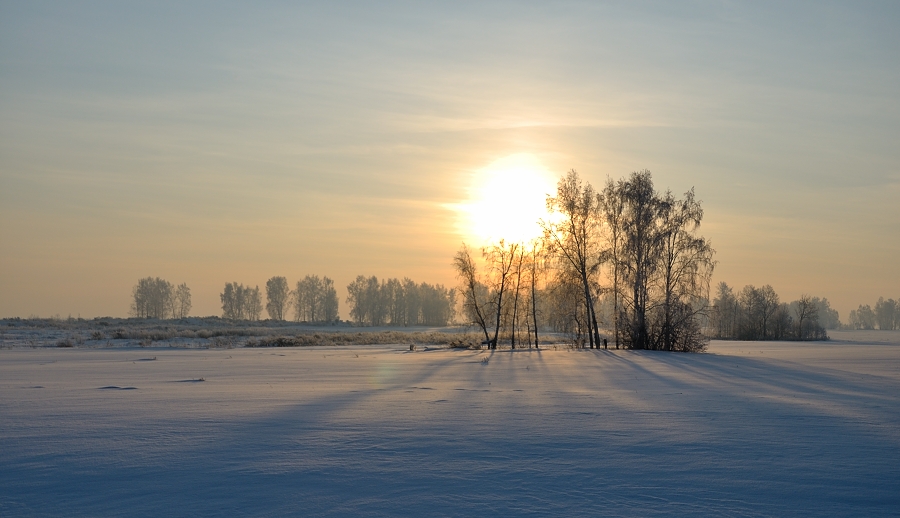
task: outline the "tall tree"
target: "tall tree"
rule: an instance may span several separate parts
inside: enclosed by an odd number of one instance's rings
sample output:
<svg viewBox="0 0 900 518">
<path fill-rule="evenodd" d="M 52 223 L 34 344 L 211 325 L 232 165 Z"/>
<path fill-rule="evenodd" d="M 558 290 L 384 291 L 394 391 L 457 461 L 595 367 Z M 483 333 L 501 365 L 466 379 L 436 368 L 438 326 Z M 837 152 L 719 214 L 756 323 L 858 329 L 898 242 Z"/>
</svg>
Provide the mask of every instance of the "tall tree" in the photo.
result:
<svg viewBox="0 0 900 518">
<path fill-rule="evenodd" d="M 269 279 L 266 284 L 266 311 L 271 319 L 280 321 L 285 320 L 285 315 L 288 309 L 290 302 L 290 290 L 286 277 L 276 276 Z"/>
<path fill-rule="evenodd" d="M 779 297 L 770 284 L 759 288 L 759 312 L 761 328 L 761 337 L 763 340 L 772 338 L 772 333 L 769 325 L 772 319 L 779 307 L 780 303 Z"/>
<path fill-rule="evenodd" d="M 580 280 L 588 328 L 588 340 L 591 348 L 600 343 L 599 329 L 595 313 L 593 295 L 594 277 L 598 272 L 600 261 L 599 230 L 600 221 L 599 214 L 600 198 L 591 185 L 582 181 L 575 170 L 571 170 L 558 182 L 556 196 L 547 198 L 547 211 L 560 216 L 541 223 L 554 253 L 563 259 L 566 266 L 572 268 Z"/>
<path fill-rule="evenodd" d="M 532 241 L 531 250 L 529 254 L 529 268 L 530 310 L 535 347 L 539 350 L 539 335 L 538 312 L 538 283 L 546 269 L 544 261 L 545 257 L 544 243 L 544 239 L 536 239 Z"/>
<path fill-rule="evenodd" d="M 608 178 L 599 200 L 599 206 L 606 233 L 606 246 L 600 254 L 600 260 L 610 268 L 612 304 L 612 318 L 615 347 L 619 349 L 620 337 L 620 318 L 621 314 L 620 295 L 620 267 L 623 232 L 625 204 L 625 197 L 621 194 L 624 189 L 622 179 L 617 183 Z"/>
<path fill-rule="evenodd" d="M 258 286 L 257 286 L 250 290 L 249 286 L 245 288 L 244 309 L 244 315 L 247 320 L 255 321 L 259 320 L 262 310 L 262 303 L 260 290 Z"/>
<path fill-rule="evenodd" d="M 245 306 L 246 290 L 243 285 L 235 282 L 226 283 L 222 294 L 220 294 L 220 299 L 222 303 L 223 314 L 222 319 L 241 320 L 245 318 Z"/>
<path fill-rule="evenodd" d="M 737 299 L 731 287 L 724 282 L 720 282 L 717 287 L 716 292 L 716 297 L 713 302 L 712 326 L 715 337 L 720 338 L 736 338 L 738 331 L 738 325 L 740 317 L 740 306 Z"/>
<path fill-rule="evenodd" d="M 178 285 L 174 292 L 173 309 L 173 314 L 174 318 L 186 318 L 189 314 L 192 306 L 191 299 L 191 293 L 189 287 L 183 282 L 182 284 Z"/>
<path fill-rule="evenodd" d="M 511 274 L 517 252 L 520 245 L 516 243 L 506 244 L 503 239 L 497 244 L 483 248 L 483 254 L 490 273 L 490 290 L 493 295 L 491 302 L 492 309 L 495 313 L 494 333 L 490 343 L 490 348 L 497 348 L 500 330 L 503 322 L 502 317 L 504 306 L 504 296 L 510 288 Z"/>
<path fill-rule="evenodd" d="M 519 322 L 519 301 L 522 287 L 523 277 L 523 271 L 525 263 L 525 247 L 518 244 L 518 253 L 516 258 L 516 253 L 513 254 L 514 272 L 515 279 L 511 279 L 513 286 L 513 300 L 512 313 L 510 327 L 511 348 L 515 350 L 516 344 L 516 334 Z"/>
<path fill-rule="evenodd" d="M 799 340 L 804 340 L 812 334 L 810 330 L 818 326 L 818 308 L 816 304 L 810 296 L 804 294 L 797 302 L 797 307 L 796 312 L 798 319 L 798 334 L 797 336 Z"/>
<path fill-rule="evenodd" d="M 320 296 L 321 306 L 321 316 L 323 322 L 333 323 L 339 320 L 339 301 L 336 289 L 334 286 L 334 281 L 327 276 L 323 276 L 321 284 Z"/>
<path fill-rule="evenodd" d="M 623 214 L 622 225 L 622 247 L 619 260 L 624 280 L 627 284 L 627 298 L 623 298 L 623 303 L 628 305 L 627 322 L 628 326 L 627 343 L 631 348 L 642 349 L 651 348 L 651 344 L 647 318 L 651 305 L 650 293 L 651 281 L 656 274 L 660 265 L 659 259 L 664 237 L 657 222 L 662 202 L 655 192 L 650 172 L 644 171 L 632 173 L 629 179 L 621 184 L 617 190 L 617 195 L 622 197 Z"/>
<path fill-rule="evenodd" d="M 891 330 L 895 328 L 896 314 L 898 311 L 897 302 L 892 299 L 885 300 L 883 297 L 879 297 L 874 309 L 875 320 L 880 330 Z"/>
<path fill-rule="evenodd" d="M 694 233 L 702 221 L 703 211 L 699 202 L 695 200 L 693 188 L 680 200 L 675 200 L 670 191 L 666 193 L 660 205 L 661 259 L 660 278 L 663 295 L 663 322 L 661 328 L 661 348 L 666 351 L 690 349 L 694 344 L 677 343 L 679 338 L 688 337 L 680 331 L 701 312 L 705 310 L 709 283 L 715 264 L 713 260 L 714 251 L 708 241 Z"/>
</svg>

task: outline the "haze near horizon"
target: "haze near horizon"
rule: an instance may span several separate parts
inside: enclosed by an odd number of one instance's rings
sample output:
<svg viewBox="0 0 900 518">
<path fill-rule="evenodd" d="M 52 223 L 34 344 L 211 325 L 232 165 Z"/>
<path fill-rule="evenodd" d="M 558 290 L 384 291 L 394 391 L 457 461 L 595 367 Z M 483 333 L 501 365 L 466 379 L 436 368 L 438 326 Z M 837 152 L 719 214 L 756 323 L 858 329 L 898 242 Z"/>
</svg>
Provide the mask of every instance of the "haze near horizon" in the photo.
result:
<svg viewBox="0 0 900 518">
<path fill-rule="evenodd" d="M 194 315 L 220 314 L 219 296 L 226 281 L 264 287 L 267 278 L 283 274 L 292 284 L 308 273 L 334 278 L 346 319 L 345 286 L 359 274 L 456 285 L 450 261 L 461 242 L 476 244 L 495 237 L 527 238 L 558 178 L 571 168 L 595 186 L 649 168 L 658 189 L 681 194 L 694 186 L 705 211 L 701 232 L 717 251 L 714 279 L 735 286 L 771 284 L 785 302 L 806 294 L 828 298 L 845 323 L 850 309 L 900 294 L 900 204 L 900 64 L 899 7 L 892 3 L 666 3 L 475 3 L 450 6 L 389 3 L 375 5 L 182 3 L 144 5 L 4 2 L 0 12 L 0 316 L 126 316 L 135 281 L 148 275 L 191 286 Z"/>
</svg>

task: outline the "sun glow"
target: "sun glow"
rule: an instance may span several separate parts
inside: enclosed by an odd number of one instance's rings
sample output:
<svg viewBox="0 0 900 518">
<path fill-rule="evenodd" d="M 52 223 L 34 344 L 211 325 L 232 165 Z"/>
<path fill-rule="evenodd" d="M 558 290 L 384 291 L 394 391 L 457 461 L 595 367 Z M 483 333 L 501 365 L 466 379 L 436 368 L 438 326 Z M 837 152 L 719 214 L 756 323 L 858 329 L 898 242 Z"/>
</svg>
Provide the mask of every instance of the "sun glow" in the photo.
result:
<svg viewBox="0 0 900 518">
<path fill-rule="evenodd" d="M 471 176 L 468 202 L 459 206 L 459 222 L 462 233 L 480 244 L 485 244 L 503 239 L 509 242 L 525 242 L 541 235 L 542 231 L 538 221 L 547 218 L 546 195 L 555 193 L 555 177 L 531 154 L 517 154 L 500 159 L 481 169 L 474 171 Z"/>
</svg>

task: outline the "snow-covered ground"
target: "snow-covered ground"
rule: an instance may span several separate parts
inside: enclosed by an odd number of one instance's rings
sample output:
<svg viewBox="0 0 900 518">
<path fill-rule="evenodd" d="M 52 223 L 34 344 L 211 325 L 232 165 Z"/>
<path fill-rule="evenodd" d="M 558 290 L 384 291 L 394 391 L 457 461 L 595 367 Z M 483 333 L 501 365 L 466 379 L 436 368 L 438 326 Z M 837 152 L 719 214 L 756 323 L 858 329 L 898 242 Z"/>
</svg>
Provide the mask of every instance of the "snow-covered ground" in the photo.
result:
<svg viewBox="0 0 900 518">
<path fill-rule="evenodd" d="M 824 343 L 713 342 L 708 354 L 575 350 L 474 351 L 438 349 L 410 352 L 408 346 L 369 346 L 266 349 L 70 348 L 0 350 L 0 516 L 392 515 L 709 516 L 897 516 L 900 512 L 900 345 L 894 337 L 880 343 L 854 343 L 853 338 Z"/>
</svg>

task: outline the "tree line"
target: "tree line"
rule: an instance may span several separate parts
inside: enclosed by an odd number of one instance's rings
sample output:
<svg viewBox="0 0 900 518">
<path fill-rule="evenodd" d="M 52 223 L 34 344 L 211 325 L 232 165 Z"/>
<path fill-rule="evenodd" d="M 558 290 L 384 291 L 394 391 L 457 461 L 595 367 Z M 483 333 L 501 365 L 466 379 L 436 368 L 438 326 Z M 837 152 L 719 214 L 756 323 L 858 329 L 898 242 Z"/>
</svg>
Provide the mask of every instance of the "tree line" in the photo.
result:
<svg viewBox="0 0 900 518">
<path fill-rule="evenodd" d="M 417 283 L 409 279 L 389 279 L 380 283 L 376 277 L 365 277 L 361 275 L 347 287 L 351 317 L 358 325 L 431 326 L 446 326 L 453 321 L 455 314 L 455 291 L 439 284 Z M 294 321 L 312 323 L 332 323 L 340 320 L 338 295 L 333 280 L 326 276 L 307 275 L 291 288 L 285 276 L 274 276 L 268 280 L 265 287 L 265 306 L 259 286 L 246 286 L 237 282 L 227 282 L 220 296 L 223 319 L 258 321 L 264 308 L 270 320 L 282 321 L 292 317 Z M 175 287 L 163 279 L 148 277 L 140 280 L 133 290 L 131 313 L 134 317 L 162 319 L 188 317 L 191 308 L 190 290 L 185 283 Z"/>
<path fill-rule="evenodd" d="M 333 323 L 339 319 L 338 306 L 338 299 L 333 280 L 315 275 L 306 275 L 303 279 L 297 282 L 294 289 L 290 289 L 287 279 L 282 276 L 274 276 L 267 281 L 265 289 L 266 297 L 265 309 L 270 320 L 283 321 L 287 319 L 293 307 L 293 321 L 312 323 Z M 259 287 L 249 288 L 237 283 L 226 283 L 225 290 L 220 296 L 222 302 L 223 318 L 241 320 L 259 320 L 263 309 Z"/>
<path fill-rule="evenodd" d="M 571 329 L 577 343 L 593 348 L 608 344 L 601 336 L 601 323 L 611 326 L 615 347 L 684 351 L 699 351 L 707 344 L 700 327 L 707 307 L 709 282 L 715 265 L 711 244 L 697 233 L 704 213 L 692 189 L 677 199 L 670 191 L 656 192 L 649 171 L 634 172 L 629 178 L 616 181 L 609 179 L 599 192 L 572 170 L 559 180 L 555 196 L 548 196 L 547 207 L 552 216 L 541 222 L 545 236 L 529 243 L 498 242 L 480 249 L 480 257 L 464 244 L 454 257 L 453 264 L 460 281 L 464 316 L 481 330 L 488 345 L 495 348 L 502 336 L 512 344 L 538 344 L 541 325 Z"/>
<path fill-rule="evenodd" d="M 456 300 L 456 293 L 454 289 L 448 289 L 440 284 L 417 283 L 408 278 L 401 280 L 395 278 L 379 281 L 377 277 L 360 275 L 347 286 L 347 302 L 350 308 L 350 318 L 359 325 L 376 326 L 386 325 L 401 326 L 446 326 L 454 320 Z"/>
<path fill-rule="evenodd" d="M 900 329 L 900 300 L 886 299 L 880 296 L 873 310 L 870 305 L 859 305 L 858 309 L 850 311 L 848 325 L 848 329 L 871 330 L 877 328 L 881 330 L 893 330 Z"/>
<path fill-rule="evenodd" d="M 738 294 L 723 281 L 717 287 L 709 322 L 710 333 L 714 338 L 748 340 L 816 340 L 827 339 L 826 329 L 835 329 L 840 327 L 839 313 L 831 308 L 828 299 L 804 295 L 798 300 L 788 303 L 781 302 L 779 296 L 769 284 L 758 288 L 748 284 Z"/>
</svg>

